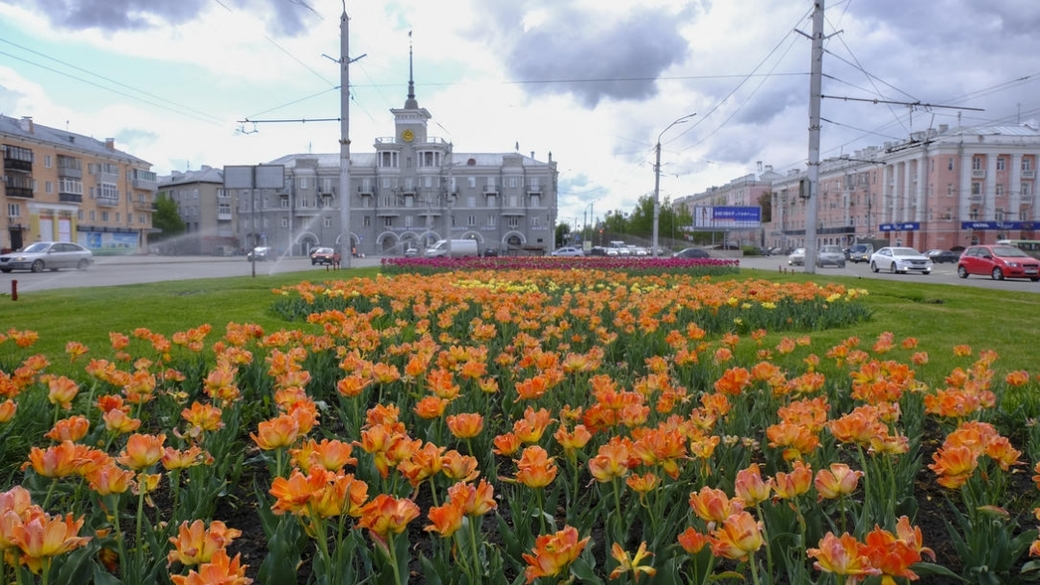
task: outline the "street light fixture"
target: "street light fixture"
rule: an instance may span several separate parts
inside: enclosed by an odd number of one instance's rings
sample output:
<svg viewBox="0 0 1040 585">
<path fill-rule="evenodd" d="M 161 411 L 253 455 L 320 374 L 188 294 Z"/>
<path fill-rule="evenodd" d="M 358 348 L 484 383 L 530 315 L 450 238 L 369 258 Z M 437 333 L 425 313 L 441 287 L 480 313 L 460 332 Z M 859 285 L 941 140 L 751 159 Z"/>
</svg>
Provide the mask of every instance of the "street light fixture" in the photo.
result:
<svg viewBox="0 0 1040 585">
<path fill-rule="evenodd" d="M 664 133 L 677 124 L 683 123 L 697 115 L 696 113 L 692 113 L 683 116 L 677 119 L 667 126 L 659 135 L 655 146 L 656 156 L 656 161 L 654 166 L 655 174 L 654 206 L 653 215 L 652 250 L 652 256 L 656 258 L 659 252 L 659 227 L 660 205 L 659 195 L 660 175 L 661 143 L 661 139 Z"/>
</svg>

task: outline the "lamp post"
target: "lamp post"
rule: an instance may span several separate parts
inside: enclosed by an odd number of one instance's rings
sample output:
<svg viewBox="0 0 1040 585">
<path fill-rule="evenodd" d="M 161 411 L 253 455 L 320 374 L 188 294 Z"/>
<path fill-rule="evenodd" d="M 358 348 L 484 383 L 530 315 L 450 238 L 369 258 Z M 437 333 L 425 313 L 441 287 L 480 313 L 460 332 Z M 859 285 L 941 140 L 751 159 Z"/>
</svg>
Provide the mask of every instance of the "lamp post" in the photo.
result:
<svg viewBox="0 0 1040 585">
<path fill-rule="evenodd" d="M 656 159 L 654 167 L 655 173 L 655 180 L 653 218 L 652 247 L 652 256 L 656 258 L 658 255 L 659 241 L 659 227 L 660 205 L 659 197 L 660 175 L 661 143 L 661 139 L 664 133 L 677 124 L 683 123 L 698 114 L 690 113 L 677 119 L 667 126 L 659 135 L 655 147 L 656 155 Z"/>
</svg>

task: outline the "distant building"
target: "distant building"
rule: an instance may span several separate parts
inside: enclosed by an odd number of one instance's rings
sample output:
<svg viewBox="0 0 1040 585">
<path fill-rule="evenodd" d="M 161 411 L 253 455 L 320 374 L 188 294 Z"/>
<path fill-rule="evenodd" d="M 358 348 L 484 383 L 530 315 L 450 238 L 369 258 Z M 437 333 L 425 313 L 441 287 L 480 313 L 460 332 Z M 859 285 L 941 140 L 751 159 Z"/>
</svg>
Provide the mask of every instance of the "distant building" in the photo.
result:
<svg viewBox="0 0 1040 585">
<path fill-rule="evenodd" d="M 237 208 L 232 191 L 224 188 L 223 170 L 204 165 L 201 169 L 182 172 L 175 171 L 169 176 L 161 177 L 158 187 L 158 195 L 167 197 L 177 204 L 180 217 L 185 225 L 185 232 L 171 239 L 163 241 L 160 247 L 163 253 L 202 255 L 222 255 L 240 252 L 245 248 L 238 235 Z"/>
<path fill-rule="evenodd" d="M 98 253 L 132 253 L 146 248 L 152 227 L 153 202 L 157 185 L 155 173 L 150 171 L 151 164 L 115 148 L 113 138 L 100 141 L 90 137 L 36 124 L 30 116 L 17 119 L 0 115 L 0 141 L 3 159 L 0 199 L 0 249 L 17 249 L 37 240 L 75 241 Z"/>
<path fill-rule="evenodd" d="M 774 172 L 771 165 L 765 165 L 758 176 L 753 173 L 737 178 L 722 186 L 712 186 L 703 192 L 678 198 L 671 204 L 675 211 L 688 213 L 694 223 L 693 228 L 700 231 L 727 231 L 729 240 L 735 243 L 753 245 L 762 244 L 762 226 L 751 229 L 713 229 L 713 222 L 708 216 L 714 207 L 761 207 L 763 194 L 771 193 L 773 181 L 782 178 L 781 174 Z"/>
<path fill-rule="evenodd" d="M 557 215 L 557 164 L 549 154 L 545 162 L 519 153 L 457 153 L 450 142 L 428 134 L 429 111 L 418 106 L 411 78 L 404 108 L 391 110 L 395 119 L 394 135 L 374 139 L 374 153 L 350 153 L 350 247 L 365 255 L 398 255 L 410 248 L 421 248 L 440 239 L 474 239 L 481 251 L 493 247 L 502 253 L 533 254 L 551 252 Z M 285 167 L 285 184 L 283 189 L 238 190 L 238 236 L 242 246 L 270 245 L 284 254 L 301 255 L 318 246 L 339 246 L 341 237 L 339 179 L 340 154 L 290 154 L 268 163 Z"/>
<path fill-rule="evenodd" d="M 850 156 L 821 161 L 818 185 L 817 244 L 845 245 L 859 239 L 884 239 L 923 250 L 946 249 L 978 243 L 992 243 L 1000 239 L 1037 239 L 1040 226 L 1040 210 L 1035 204 L 1037 166 L 1040 161 L 1040 131 L 1033 125 L 984 126 L 951 128 L 942 124 L 936 129 L 914 133 L 908 141 L 884 143 L 883 147 L 869 147 Z M 784 247 L 804 246 L 806 224 L 805 171 L 792 171 L 772 185 L 772 223 L 767 229 L 767 243 Z"/>
</svg>

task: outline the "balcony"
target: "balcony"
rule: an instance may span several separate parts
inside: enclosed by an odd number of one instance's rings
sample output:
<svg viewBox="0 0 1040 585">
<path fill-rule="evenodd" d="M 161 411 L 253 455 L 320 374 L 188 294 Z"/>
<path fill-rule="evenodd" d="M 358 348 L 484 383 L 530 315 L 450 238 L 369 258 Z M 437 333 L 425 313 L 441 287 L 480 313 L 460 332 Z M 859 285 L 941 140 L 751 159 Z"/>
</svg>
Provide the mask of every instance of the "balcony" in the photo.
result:
<svg viewBox="0 0 1040 585">
<path fill-rule="evenodd" d="M 1034 179 L 1035 177 L 1035 171 L 1033 170 L 1022 170 L 1021 175 L 1022 179 Z"/>
<path fill-rule="evenodd" d="M 119 202 L 118 197 L 99 197 L 95 200 L 99 206 L 110 207 L 114 207 L 118 206 Z"/>
<path fill-rule="evenodd" d="M 63 192 L 59 192 L 58 194 L 60 202 L 69 203 L 82 203 L 82 194 L 74 193 Z"/>
<path fill-rule="evenodd" d="M 34 197 L 32 187 L 27 187 L 13 186 L 7 185 L 5 188 L 6 197 L 10 197 L 30 199 Z"/>
<path fill-rule="evenodd" d="M 986 169 L 972 169 L 972 179 L 982 179 L 986 177 Z"/>
<path fill-rule="evenodd" d="M 233 215 L 230 211 L 228 212 L 219 212 L 218 210 L 217 217 L 217 221 L 229 221 L 233 219 Z"/>
<path fill-rule="evenodd" d="M 154 203 L 149 201 L 145 201 L 135 200 L 133 203 L 133 209 L 136 211 L 153 212 L 157 210 Z"/>
<path fill-rule="evenodd" d="M 983 196 L 981 195 L 970 195 L 968 199 L 969 199 L 970 202 L 974 203 L 978 203 L 983 201 Z"/>
<path fill-rule="evenodd" d="M 134 178 L 131 182 L 132 188 L 140 190 L 155 191 L 157 190 L 157 180 L 153 179 L 152 180 L 139 178 Z"/>
<path fill-rule="evenodd" d="M 69 166 L 63 166 L 59 165 L 57 169 L 57 174 L 59 178 L 82 179 L 83 175 L 82 169 Z"/>
</svg>

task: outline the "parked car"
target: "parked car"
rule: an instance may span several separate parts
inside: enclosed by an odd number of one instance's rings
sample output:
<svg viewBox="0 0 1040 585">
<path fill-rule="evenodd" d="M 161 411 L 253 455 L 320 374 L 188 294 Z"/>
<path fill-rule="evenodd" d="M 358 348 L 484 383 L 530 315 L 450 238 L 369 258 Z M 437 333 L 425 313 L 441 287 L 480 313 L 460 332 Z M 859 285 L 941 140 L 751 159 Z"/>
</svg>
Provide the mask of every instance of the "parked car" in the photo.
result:
<svg viewBox="0 0 1040 585">
<path fill-rule="evenodd" d="M 817 253 L 816 265 L 822 267 L 830 265 L 840 268 L 844 268 L 846 264 L 846 259 L 845 254 L 841 247 L 836 245 L 825 245 L 820 247 Z"/>
<path fill-rule="evenodd" d="M 608 256 L 608 249 L 601 246 L 591 246 L 588 256 Z"/>
<path fill-rule="evenodd" d="M 710 254 L 704 249 L 691 247 L 692 248 L 686 248 L 672 255 L 675 258 L 691 258 L 695 259 L 700 258 L 710 258 Z"/>
<path fill-rule="evenodd" d="M 490 246 L 492 247 L 486 247 L 483 252 L 483 257 L 498 257 L 499 253 L 496 247 Z"/>
<path fill-rule="evenodd" d="M 864 262 L 869 262 L 870 257 L 874 252 L 874 248 L 872 244 L 854 244 L 849 248 L 848 257 L 848 261 L 855 263 Z"/>
<path fill-rule="evenodd" d="M 557 249 L 551 253 L 552 256 L 563 257 L 584 257 L 584 252 L 579 248 L 571 246 L 566 246 Z"/>
<path fill-rule="evenodd" d="M 412 258 L 420 256 L 420 249 L 416 247 L 409 247 L 404 250 L 404 256 L 407 258 Z"/>
<path fill-rule="evenodd" d="M 334 249 L 326 247 L 320 247 L 312 250 L 310 256 L 312 265 L 322 264 L 326 265 L 339 266 L 341 259 L 341 254 Z"/>
<path fill-rule="evenodd" d="M 805 254 L 805 248 L 797 248 L 788 255 L 788 264 L 792 266 L 804 266 Z"/>
<path fill-rule="evenodd" d="M 931 273 L 933 265 L 930 259 L 915 249 L 907 247 L 882 247 L 870 256 L 870 268 L 875 273 L 883 270 L 887 270 L 893 273 L 907 273 L 911 271 L 919 272 L 926 275 Z"/>
<path fill-rule="evenodd" d="M 1033 258 L 1017 247 L 1005 245 L 979 245 L 968 247 L 960 256 L 957 268 L 958 275 L 962 278 L 967 278 L 969 274 L 988 275 L 995 280 L 1002 280 L 1006 278 L 1027 278 L 1034 282 L 1040 281 L 1040 261 Z"/>
<path fill-rule="evenodd" d="M 273 251 L 271 247 L 265 246 L 259 246 L 247 253 L 246 257 L 247 261 L 266 261 L 269 255 L 273 255 Z"/>
<path fill-rule="evenodd" d="M 85 270 L 94 262 L 93 253 L 89 250 L 78 244 L 70 242 L 44 242 L 40 241 L 32 244 L 17 251 L 11 253 L 0 255 L 0 271 L 8 273 L 14 270 L 28 270 L 32 272 L 41 272 L 45 270 L 57 271 L 63 268 L 75 268 L 79 270 Z"/>
<path fill-rule="evenodd" d="M 933 249 L 925 252 L 925 256 L 932 260 L 933 263 L 957 263 L 960 257 L 960 253 L 948 250 Z"/>
</svg>

